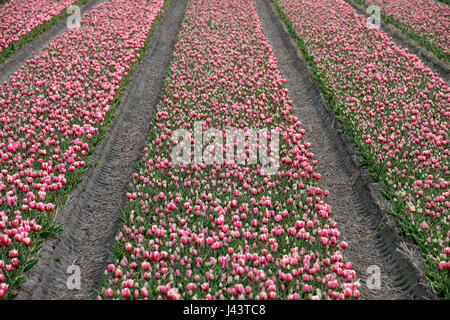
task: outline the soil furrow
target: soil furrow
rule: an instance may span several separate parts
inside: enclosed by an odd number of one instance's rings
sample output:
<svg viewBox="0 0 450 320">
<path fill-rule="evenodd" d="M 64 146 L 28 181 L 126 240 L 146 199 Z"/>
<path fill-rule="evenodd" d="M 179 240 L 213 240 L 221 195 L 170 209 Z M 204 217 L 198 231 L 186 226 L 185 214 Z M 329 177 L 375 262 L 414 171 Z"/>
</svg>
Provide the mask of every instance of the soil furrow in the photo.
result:
<svg viewBox="0 0 450 320">
<path fill-rule="evenodd" d="M 146 53 L 137 69 L 133 73 L 131 82 L 128 86 L 121 103 L 116 111 L 116 116 L 108 129 L 107 135 L 95 150 L 90 161 L 92 166 L 83 178 L 82 182 L 72 191 L 58 215 L 57 223 L 64 225 L 64 230 L 59 236 L 48 239 L 40 253 L 40 262 L 29 272 L 29 278 L 22 287 L 18 299 L 91 299 L 100 288 L 103 272 L 111 259 L 109 254 L 120 226 L 120 216 L 122 208 L 126 202 L 126 187 L 134 172 L 147 142 L 154 109 L 159 99 L 159 95 L 185 11 L 186 0 L 171 0 L 155 30 Z M 72 273 L 67 273 L 67 267 L 73 265 L 80 268 L 81 288 L 69 290 L 66 283 Z"/>
<path fill-rule="evenodd" d="M 393 299 L 430 298 L 434 296 L 422 274 L 414 267 L 421 264 L 419 249 L 414 245 L 405 241 L 397 235 L 398 227 L 388 214 L 389 206 L 379 192 L 378 184 L 368 177 L 367 168 L 361 165 L 355 148 L 346 134 L 342 133 L 342 127 L 327 103 L 314 79 L 312 72 L 286 28 L 279 18 L 273 5 L 267 0 L 255 0 L 257 11 L 265 33 L 272 47 L 282 76 L 286 79 L 290 97 L 294 102 L 295 115 L 299 118 L 306 131 L 305 139 L 312 144 L 311 149 L 319 165 L 318 172 L 322 174 L 321 187 L 330 191 L 328 201 L 334 213 L 334 219 L 338 222 L 341 238 L 349 243 L 349 248 L 345 252 L 346 259 L 352 262 L 361 283 L 361 299 Z M 370 266 L 376 266 L 380 268 L 381 289 L 369 289 L 365 283 L 369 275 L 367 271 Z M 401 242 L 416 254 L 414 260 L 407 258 L 398 251 Z"/>
<path fill-rule="evenodd" d="M 414 40 L 405 35 L 397 28 L 394 25 L 381 21 L 381 25 L 380 27 L 387 35 L 391 37 L 394 43 L 401 47 L 408 49 L 408 53 L 414 54 L 423 62 L 425 66 L 431 69 L 434 73 L 438 75 L 449 84 L 450 76 L 450 65 L 436 57 L 435 55 L 419 44 Z M 344 0 L 355 9 L 358 13 L 368 17 L 371 15 L 367 13 L 367 9 L 359 4 L 352 0 Z"/>
</svg>

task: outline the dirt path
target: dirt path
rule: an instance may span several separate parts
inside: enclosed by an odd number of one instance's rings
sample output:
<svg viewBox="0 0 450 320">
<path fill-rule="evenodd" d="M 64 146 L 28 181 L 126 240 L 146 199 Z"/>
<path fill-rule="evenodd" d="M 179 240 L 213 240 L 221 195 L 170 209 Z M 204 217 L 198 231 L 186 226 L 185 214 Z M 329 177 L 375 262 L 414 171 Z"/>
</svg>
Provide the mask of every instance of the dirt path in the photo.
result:
<svg viewBox="0 0 450 320">
<path fill-rule="evenodd" d="M 29 279 L 23 286 L 17 299 L 90 299 L 100 289 L 103 272 L 111 259 L 109 253 L 121 224 L 119 220 L 122 208 L 126 202 L 126 187 L 136 169 L 138 161 L 142 155 L 146 144 L 153 114 L 153 110 L 159 99 L 159 95 L 185 10 L 187 0 L 172 0 L 166 9 L 151 40 L 149 49 L 138 67 L 133 74 L 133 80 L 129 85 L 105 138 L 95 150 L 91 159 L 92 164 L 98 163 L 86 173 L 83 180 L 69 196 L 68 201 L 59 214 L 57 223 L 65 225 L 64 231 L 56 238 L 48 239 L 40 253 L 40 261 L 30 272 Z M 66 283 L 69 276 L 66 269 L 71 265 L 79 266 L 81 273 L 81 290 L 68 290 Z"/>
<path fill-rule="evenodd" d="M 421 59 L 422 62 L 436 74 L 437 74 L 444 80 L 449 84 L 450 76 L 450 65 L 436 57 L 433 53 L 430 52 L 415 41 L 402 33 L 401 31 L 391 24 L 387 23 L 382 20 L 381 23 L 381 28 L 386 34 L 390 36 L 395 44 L 404 48 L 408 48 L 408 52 L 417 56 Z M 364 15 L 367 17 L 371 16 L 367 12 L 366 8 L 358 4 L 352 0 L 344 0 L 349 4 L 360 14 Z"/>
<path fill-rule="evenodd" d="M 417 257 L 421 256 L 418 248 L 397 236 L 395 222 L 386 213 L 389 205 L 377 190 L 378 184 L 369 179 L 365 167 L 359 165 L 359 160 L 353 145 L 345 134 L 340 133 L 341 127 L 333 112 L 328 106 L 312 76 L 312 72 L 276 12 L 269 0 L 255 0 L 256 8 L 265 33 L 268 38 L 278 62 L 278 66 L 282 76 L 286 79 L 290 98 L 294 101 L 295 111 L 306 131 L 305 139 L 312 144 L 311 148 L 319 164 L 318 172 L 322 173 L 321 186 L 331 192 L 328 201 L 334 213 L 342 239 L 350 243 L 345 255 L 353 264 L 361 283 L 361 299 L 404 299 L 433 297 L 423 277 L 419 259 L 412 260 L 404 254 L 410 252 Z M 381 289 L 369 290 L 366 284 L 368 266 L 379 266 L 381 273 Z M 407 250 L 400 249 L 406 245 Z"/>
<path fill-rule="evenodd" d="M 64 19 L 38 36 L 33 40 L 25 44 L 4 61 L 0 63 L 0 82 L 2 83 L 8 80 L 10 76 L 20 68 L 25 62 L 33 57 L 32 52 L 36 54 L 44 49 L 52 39 L 63 32 L 67 27 L 66 23 L 68 22 Z M 90 0 L 81 7 L 80 8 L 80 14 L 82 15 L 91 10 L 105 0 Z"/>
</svg>

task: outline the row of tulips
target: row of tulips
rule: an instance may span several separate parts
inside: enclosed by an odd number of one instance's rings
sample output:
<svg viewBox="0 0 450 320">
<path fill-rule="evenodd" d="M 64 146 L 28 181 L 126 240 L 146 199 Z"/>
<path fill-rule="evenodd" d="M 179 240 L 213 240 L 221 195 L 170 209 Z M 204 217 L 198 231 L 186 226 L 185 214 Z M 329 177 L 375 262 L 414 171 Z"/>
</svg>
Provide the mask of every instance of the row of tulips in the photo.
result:
<svg viewBox="0 0 450 320">
<path fill-rule="evenodd" d="M 285 80 L 281 78 L 274 55 L 264 34 L 252 0 L 191 0 L 188 4 L 161 100 L 156 109 L 150 141 L 127 194 L 129 202 L 123 214 L 124 222 L 113 250 L 114 262 L 107 267 L 99 299 L 342 299 L 359 297 L 359 288 L 351 262 L 343 261 L 343 251 L 348 245 L 339 241 L 339 231 L 326 201 L 327 191 L 314 185 L 321 177 L 314 169 L 317 163 L 303 138 L 305 131 L 292 111 L 292 103 L 287 94 Z M 276 164 L 276 174 L 270 175 L 265 172 L 259 159 L 256 163 L 241 163 L 238 157 L 243 156 L 248 162 L 256 149 L 259 156 L 269 151 Z M 246 138 L 242 152 L 233 152 L 238 143 L 230 139 L 225 146 L 218 142 L 240 129 Z M 258 140 L 250 139 L 251 130 L 267 129 Z M 232 154 L 224 160 L 219 156 L 222 152 Z M 217 156 L 214 161 L 207 161 L 207 154 Z M 180 155 L 187 155 L 188 161 L 178 161 Z M 267 139 L 271 144 L 256 143 Z M 176 136 L 179 129 L 185 130 L 183 134 Z M 212 136 L 206 135 L 211 130 L 216 133 Z M 279 136 L 278 153 L 275 143 Z"/>
<path fill-rule="evenodd" d="M 415 239 L 423 251 L 428 268 L 427 275 L 438 292 L 449 297 L 450 267 L 450 232 L 448 212 L 450 206 L 449 195 L 449 138 L 448 134 L 450 91 L 445 82 L 424 65 L 417 57 L 393 43 L 383 31 L 370 28 L 366 25 L 366 19 L 343 0 L 273 0 L 282 18 L 297 41 L 307 59 L 314 69 L 317 80 L 344 126 L 358 146 L 365 160 L 385 189 L 385 196 L 391 200 L 393 213 L 397 216 L 404 232 Z"/>
<path fill-rule="evenodd" d="M 5 59 L 16 50 L 25 43 L 32 40 L 38 35 L 67 15 L 65 11 L 67 8 L 74 4 L 80 5 L 84 4 L 87 0 L 29 0 L 25 1 L 21 0 L 12 0 L 0 5 L 0 61 Z"/>
<path fill-rule="evenodd" d="M 65 201 L 67 194 L 80 179 L 90 153 L 101 137 L 125 86 L 128 74 L 132 71 L 144 50 L 154 24 L 164 4 L 164 0 L 110 0 L 101 4 L 82 17 L 80 29 L 65 31 L 50 42 L 44 50 L 28 61 L 7 81 L 0 86 L 0 290 L 0 298 L 12 298 L 16 293 L 16 289 L 26 278 L 24 273 L 37 262 L 35 255 L 45 238 L 61 229 L 55 226 L 54 220 L 60 205 Z"/>
<path fill-rule="evenodd" d="M 395 25 L 405 33 L 416 40 L 438 56 L 449 63 L 450 59 L 450 6 L 435 0 L 355 0 L 360 4 L 367 6 L 371 5 L 378 6 L 382 11 L 382 15 L 385 20 Z"/>
</svg>

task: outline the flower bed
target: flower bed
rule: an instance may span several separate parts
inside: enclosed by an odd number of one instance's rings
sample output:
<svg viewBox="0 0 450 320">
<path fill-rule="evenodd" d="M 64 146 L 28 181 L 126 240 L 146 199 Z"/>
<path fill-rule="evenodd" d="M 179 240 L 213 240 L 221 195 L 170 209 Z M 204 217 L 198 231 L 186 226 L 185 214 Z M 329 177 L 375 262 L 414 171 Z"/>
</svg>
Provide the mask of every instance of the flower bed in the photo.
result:
<svg viewBox="0 0 450 320">
<path fill-rule="evenodd" d="M 161 101 L 156 109 L 150 141 L 128 192 L 129 203 L 123 213 L 124 222 L 113 250 L 115 263 L 108 265 L 99 298 L 109 299 L 342 299 L 360 296 L 351 262 L 343 261 L 342 249 L 348 247 L 345 242 L 339 243 L 339 232 L 325 199 L 329 192 L 314 185 L 322 177 L 313 169 L 317 164 L 302 137 L 305 133 L 300 121 L 293 114 L 284 79 L 280 75 L 272 50 L 262 30 L 252 1 L 241 0 L 191 0 L 188 4 Z M 238 142 L 230 140 L 224 145 L 218 142 L 240 130 L 247 139 L 239 153 Z M 276 173 L 270 175 L 261 158 L 269 150 Z M 251 137 L 254 130 L 262 130 L 257 144 Z M 256 149 L 260 158 L 256 163 L 247 163 L 256 158 Z M 221 155 L 226 153 L 232 156 L 221 159 Z M 206 136 L 212 131 L 215 136 Z"/>
<path fill-rule="evenodd" d="M 84 16 L 80 30 L 67 30 L 53 40 L 44 50 L 28 61 L 7 81 L 0 86 L 0 191 L 0 298 L 12 298 L 17 294 L 16 289 L 26 278 L 24 273 L 37 262 L 35 256 L 45 238 L 62 230 L 54 224 L 60 205 L 64 203 L 67 195 L 80 179 L 85 167 L 88 157 L 104 133 L 127 81 L 127 77 L 139 60 L 151 33 L 152 27 L 162 9 L 164 0 L 138 1 L 112 0 L 99 5 Z"/>
<path fill-rule="evenodd" d="M 314 69 L 316 78 L 346 129 L 358 146 L 361 154 L 372 170 L 373 174 L 381 183 L 405 234 L 413 238 L 423 250 L 428 267 L 427 275 L 437 292 L 449 297 L 450 248 L 449 244 L 450 230 L 448 218 L 449 199 L 449 161 L 448 136 L 450 91 L 445 82 L 424 66 L 420 59 L 394 44 L 383 31 L 367 28 L 365 17 L 357 14 L 349 4 L 340 0 L 273 0 L 291 33 L 297 40 L 305 56 Z"/>
</svg>

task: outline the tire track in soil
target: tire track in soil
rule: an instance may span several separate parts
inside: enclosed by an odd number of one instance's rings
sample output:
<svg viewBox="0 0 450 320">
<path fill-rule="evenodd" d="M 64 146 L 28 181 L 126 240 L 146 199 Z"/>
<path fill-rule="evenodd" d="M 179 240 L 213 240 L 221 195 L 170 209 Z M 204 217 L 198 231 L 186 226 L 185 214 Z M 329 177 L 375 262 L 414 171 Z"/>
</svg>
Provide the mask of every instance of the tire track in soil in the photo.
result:
<svg viewBox="0 0 450 320">
<path fill-rule="evenodd" d="M 359 165 L 359 159 L 355 148 L 346 134 L 342 133 L 342 128 L 333 111 L 328 105 L 313 77 L 312 72 L 297 46 L 269 0 L 255 0 L 256 8 L 266 36 L 269 40 L 282 76 L 286 79 L 290 97 L 294 102 L 294 112 L 306 130 L 306 141 L 311 142 L 311 150 L 318 161 L 318 171 L 322 176 L 320 183 L 321 187 L 330 191 L 330 195 L 327 199 L 334 213 L 334 218 L 338 223 L 338 228 L 341 233 L 340 240 L 348 241 L 349 247 L 344 253 L 346 259 L 352 262 L 361 286 L 360 291 L 362 299 L 418 299 L 435 297 L 424 278 L 422 261 L 418 258 L 422 254 L 416 246 L 400 238 L 397 234 L 398 227 L 393 219 L 387 213 L 390 204 L 379 193 L 378 184 L 367 175 L 367 168 Z M 367 268 L 373 265 L 379 266 L 381 273 L 381 290 L 371 290 L 366 287 Z M 406 257 L 409 252 L 415 258 Z M 381 227 L 382 222 L 385 227 Z"/>
<path fill-rule="evenodd" d="M 444 61 L 439 59 L 432 53 L 415 41 L 404 34 L 397 28 L 393 25 L 382 20 L 380 29 L 388 35 L 397 46 L 408 49 L 408 53 L 416 55 L 424 64 L 424 65 L 432 70 L 436 74 L 449 84 L 450 76 L 450 65 Z M 357 13 L 369 17 L 370 15 L 365 8 L 352 0 L 343 0 L 355 9 Z"/>
<path fill-rule="evenodd" d="M 157 24 L 148 49 L 140 64 L 132 75 L 132 81 L 128 86 L 121 103 L 116 110 L 116 116 L 110 125 L 106 136 L 93 153 L 90 164 L 99 163 L 90 168 L 79 185 L 72 191 L 57 218 L 57 223 L 65 226 L 59 237 L 52 237 L 46 241 L 40 253 L 39 263 L 29 272 L 29 278 L 22 287 L 18 299 L 91 299 L 101 287 L 101 279 L 108 263 L 112 261 L 110 251 L 121 224 L 120 219 L 121 211 L 126 203 L 126 187 L 136 169 L 148 139 L 154 110 L 159 100 L 159 96 L 184 14 L 187 0 L 171 0 L 163 13 L 162 20 Z M 69 276 L 66 272 L 69 265 L 78 265 L 81 270 L 81 290 L 68 290 L 66 283 Z"/>
<path fill-rule="evenodd" d="M 44 49 L 48 44 L 52 40 L 58 35 L 60 35 L 66 28 L 67 19 L 63 19 L 45 31 L 30 42 L 26 43 L 0 64 L 0 83 L 8 81 L 11 75 L 24 65 L 27 60 L 34 58 L 35 55 L 30 54 L 33 52 L 36 54 Z M 106 0 L 90 0 L 81 7 L 80 8 L 80 16 L 90 11 L 99 4 Z"/>
</svg>

